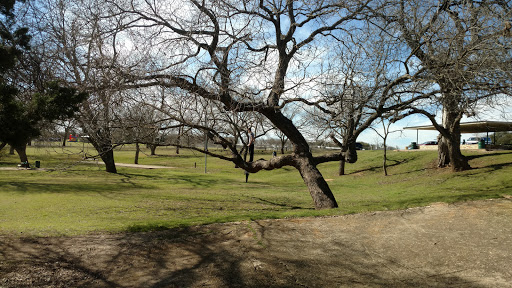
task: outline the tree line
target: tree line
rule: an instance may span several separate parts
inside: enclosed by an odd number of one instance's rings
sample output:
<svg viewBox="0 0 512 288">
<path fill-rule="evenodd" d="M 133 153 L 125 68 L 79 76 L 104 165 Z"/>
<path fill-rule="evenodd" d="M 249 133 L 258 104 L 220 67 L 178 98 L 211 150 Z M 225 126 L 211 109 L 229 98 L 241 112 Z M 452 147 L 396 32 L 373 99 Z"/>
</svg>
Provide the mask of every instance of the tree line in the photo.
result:
<svg viewBox="0 0 512 288">
<path fill-rule="evenodd" d="M 338 207 L 333 194 L 317 166 L 328 161 L 340 161 L 340 175 L 345 164 L 357 162 L 356 139 L 364 131 L 378 125 L 384 126 L 414 114 L 421 114 L 428 118 L 439 132 L 439 167 L 449 166 L 455 171 L 470 169 L 469 161 L 460 151 L 460 123 L 463 117 L 478 115 L 477 104 L 500 106 L 499 100 L 510 96 L 511 5 L 508 1 L 396 0 L 249 1 L 215 0 L 160 1 L 124 0 L 35 0 L 2 3 L 2 41 L 0 123 L 0 143 L 14 145 L 21 157 L 24 143 L 39 134 L 43 123 L 73 120 L 90 140 L 109 172 L 116 173 L 113 147 L 127 143 L 158 144 L 159 135 L 171 131 L 178 135 L 171 144 L 179 148 L 187 147 L 231 162 L 250 173 L 290 166 L 296 168 L 306 184 L 317 209 Z M 246 161 L 247 128 L 252 128 L 258 137 L 272 133 L 293 147 L 291 153 L 266 160 Z M 308 139 L 332 141 L 341 149 L 325 155 L 312 155 Z M 229 151 L 221 154 L 203 147 L 188 147 L 185 137 L 203 137 Z"/>
</svg>

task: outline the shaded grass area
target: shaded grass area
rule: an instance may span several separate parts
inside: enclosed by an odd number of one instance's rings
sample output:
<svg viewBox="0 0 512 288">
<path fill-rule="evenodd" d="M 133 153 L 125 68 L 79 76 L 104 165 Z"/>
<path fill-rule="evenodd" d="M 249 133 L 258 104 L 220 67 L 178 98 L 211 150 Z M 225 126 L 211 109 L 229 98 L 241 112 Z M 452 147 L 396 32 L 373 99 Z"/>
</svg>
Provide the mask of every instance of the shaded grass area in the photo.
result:
<svg viewBox="0 0 512 288">
<path fill-rule="evenodd" d="M 337 176 L 338 162 L 319 165 L 341 208 L 321 211 L 315 210 L 310 196 L 298 172 L 292 167 L 251 174 L 247 184 L 242 169 L 235 169 L 233 164 L 213 158 L 207 158 L 207 174 L 204 173 L 204 155 L 184 150 L 177 156 L 173 148 L 159 148 L 156 156 L 149 156 L 149 151 L 143 151 L 139 160 L 139 164 L 171 166 L 175 169 L 145 169 L 118 167 L 119 174 L 107 174 L 101 164 L 93 165 L 81 163 L 81 152 L 85 146 L 76 145 L 65 149 L 32 147 L 28 150 L 31 161 L 39 160 L 45 170 L 0 170 L 0 233 L 33 236 L 58 235 L 73 235 L 99 232 L 146 231 L 210 223 L 272 218 L 338 215 L 380 210 L 392 210 L 427 205 L 434 202 L 452 202 L 499 197 L 512 194 L 512 152 L 467 151 L 473 170 L 453 174 L 449 169 L 437 169 L 434 164 L 436 157 L 436 151 L 389 152 L 389 176 L 384 176 L 382 170 L 382 151 L 360 151 L 358 163 L 346 165 L 347 176 Z M 133 147 L 124 147 L 116 152 L 116 161 L 123 163 L 133 163 Z M 0 167 L 15 167 L 18 161 L 16 157 L 3 154 L 0 160 Z M 271 152 L 257 151 L 257 158 L 270 158 Z"/>
</svg>

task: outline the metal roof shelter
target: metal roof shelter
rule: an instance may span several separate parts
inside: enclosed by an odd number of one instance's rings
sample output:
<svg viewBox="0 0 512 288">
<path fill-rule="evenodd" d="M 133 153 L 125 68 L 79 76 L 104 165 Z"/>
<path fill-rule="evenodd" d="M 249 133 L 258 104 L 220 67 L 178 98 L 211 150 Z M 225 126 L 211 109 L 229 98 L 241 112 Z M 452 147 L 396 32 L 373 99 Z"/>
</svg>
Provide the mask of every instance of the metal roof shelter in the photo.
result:
<svg viewBox="0 0 512 288">
<path fill-rule="evenodd" d="M 488 121 L 479 121 L 477 122 L 471 122 L 461 123 L 460 126 L 461 133 L 487 133 L 487 138 L 489 133 L 490 132 L 497 132 L 512 131 L 512 122 Z M 432 125 L 427 125 L 425 126 L 418 126 L 404 127 L 403 130 L 417 130 L 417 132 L 420 130 L 438 130 Z M 418 132 L 417 134 L 417 142 L 418 140 Z"/>
</svg>

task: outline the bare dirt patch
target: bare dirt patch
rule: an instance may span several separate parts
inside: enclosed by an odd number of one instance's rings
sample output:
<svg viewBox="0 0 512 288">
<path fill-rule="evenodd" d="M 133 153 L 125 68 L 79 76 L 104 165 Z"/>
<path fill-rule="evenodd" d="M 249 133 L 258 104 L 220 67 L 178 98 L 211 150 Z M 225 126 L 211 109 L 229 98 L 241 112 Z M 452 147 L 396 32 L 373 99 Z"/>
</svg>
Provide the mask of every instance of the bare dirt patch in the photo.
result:
<svg viewBox="0 0 512 288">
<path fill-rule="evenodd" d="M 450 205 L 442 203 L 401 211 L 368 213 L 338 217 L 271 220 L 218 224 L 157 232 L 109 235 L 105 234 L 74 237 L 24 238 L 9 236 L 0 236 L 0 287 L 512 287 L 512 199 L 504 199 L 469 202 Z"/>
</svg>

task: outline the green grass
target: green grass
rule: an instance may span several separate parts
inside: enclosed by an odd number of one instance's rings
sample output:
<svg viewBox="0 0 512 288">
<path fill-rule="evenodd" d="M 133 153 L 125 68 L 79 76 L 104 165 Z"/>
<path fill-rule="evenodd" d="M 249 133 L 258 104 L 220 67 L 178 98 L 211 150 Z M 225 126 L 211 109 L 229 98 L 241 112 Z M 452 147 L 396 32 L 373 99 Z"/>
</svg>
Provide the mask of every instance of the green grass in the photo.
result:
<svg viewBox="0 0 512 288">
<path fill-rule="evenodd" d="M 315 210 L 310 196 L 298 172 L 290 167 L 273 171 L 264 171 L 251 175 L 247 184 L 242 170 L 234 168 L 234 164 L 208 157 L 207 174 L 204 173 L 204 155 L 184 150 L 177 156 L 173 148 L 157 148 L 157 156 L 149 156 L 149 151 L 145 150 L 140 154 L 139 164 L 170 166 L 174 169 L 143 169 L 118 167 L 118 174 L 105 173 L 102 165 L 81 163 L 81 156 L 79 152 L 83 149 L 92 154 L 92 149 L 77 143 L 65 149 L 32 147 L 28 149 L 29 159 L 33 164 L 38 159 L 45 170 L 0 170 L 0 234 L 32 236 L 63 235 L 73 235 L 102 232 L 144 231 L 210 223 L 256 219 L 335 215 L 381 210 L 392 210 L 427 205 L 434 202 L 452 202 L 500 197 L 512 194 L 512 152 L 465 151 L 471 159 L 472 170 L 454 174 L 448 169 L 435 169 L 436 151 L 389 152 L 389 176 L 384 176 L 382 169 L 382 151 L 360 151 L 358 163 L 346 165 L 347 176 L 337 176 L 338 163 L 321 164 L 320 168 L 334 193 L 341 208 L 319 211 Z M 133 163 L 134 147 L 123 147 L 115 153 L 116 162 Z M 4 148 L 0 157 L 0 168 L 15 167 L 19 160 L 14 156 L 6 155 Z M 271 153 L 258 152 L 256 158 L 269 158 Z"/>
</svg>

